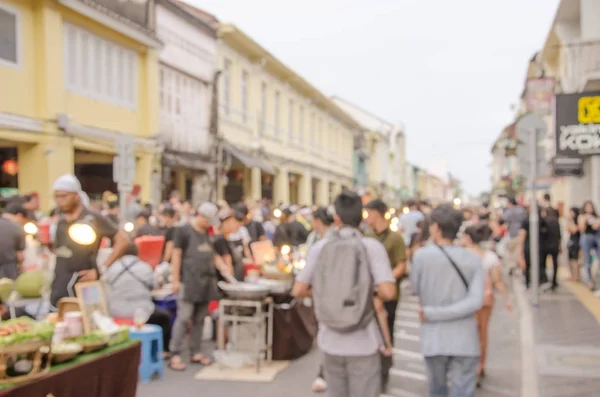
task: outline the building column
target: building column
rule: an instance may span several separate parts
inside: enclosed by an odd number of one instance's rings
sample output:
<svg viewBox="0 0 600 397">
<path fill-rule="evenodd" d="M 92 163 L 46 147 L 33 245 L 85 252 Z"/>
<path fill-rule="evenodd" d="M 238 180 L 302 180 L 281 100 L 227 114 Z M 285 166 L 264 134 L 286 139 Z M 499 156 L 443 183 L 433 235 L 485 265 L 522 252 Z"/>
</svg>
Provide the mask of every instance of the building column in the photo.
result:
<svg viewBox="0 0 600 397">
<path fill-rule="evenodd" d="M 591 199 L 597 208 L 600 204 L 600 155 L 593 155 L 591 158 Z"/>
<path fill-rule="evenodd" d="M 186 194 L 186 171 L 181 170 L 177 170 L 174 172 L 175 176 L 175 188 L 179 193 L 181 200 L 185 200 L 187 199 Z M 136 170 L 136 177 L 139 172 L 139 170 Z M 168 192 L 169 195 L 172 192 Z"/>
<path fill-rule="evenodd" d="M 274 184 L 273 201 L 276 206 L 282 203 L 287 205 L 290 201 L 289 188 L 289 174 L 287 168 L 279 168 L 275 176 Z"/>
<path fill-rule="evenodd" d="M 258 200 L 262 199 L 262 171 L 259 167 L 254 167 L 251 171 L 251 182 L 250 197 L 254 200 Z"/>
<path fill-rule="evenodd" d="M 19 144 L 17 148 L 18 152 L 18 161 L 19 165 L 18 182 L 19 190 L 21 194 L 36 192 L 40 195 L 40 203 L 42 210 L 49 210 L 55 206 L 52 189 L 52 186 L 57 178 L 65 174 L 74 174 L 74 149 L 70 139 L 63 137 L 55 137 L 46 139 L 42 138 L 39 144 Z"/>
<path fill-rule="evenodd" d="M 341 192 L 341 184 L 338 182 L 333 182 L 331 193 L 330 201 L 333 202 L 336 198 Z"/>
<path fill-rule="evenodd" d="M 153 190 L 154 186 L 153 181 L 153 171 L 157 170 L 160 176 L 161 172 L 160 167 L 155 166 L 155 157 L 153 153 L 143 153 L 137 157 L 136 166 L 136 174 L 134 183 L 141 186 L 139 197 L 143 203 L 151 202 L 155 194 L 153 194 Z M 183 185 L 181 191 L 183 197 L 185 194 L 186 172 L 180 172 L 176 175 L 182 175 L 183 179 Z M 185 198 L 189 200 L 189 197 Z"/>
<path fill-rule="evenodd" d="M 310 206 L 313 205 L 312 200 L 312 174 L 309 172 L 305 172 L 301 177 L 299 184 L 299 205 L 306 205 Z"/>
<path fill-rule="evenodd" d="M 329 198 L 329 180 L 326 178 L 321 178 L 319 181 L 318 185 L 317 200 L 317 204 L 321 206 L 327 206 L 331 204 Z"/>
</svg>

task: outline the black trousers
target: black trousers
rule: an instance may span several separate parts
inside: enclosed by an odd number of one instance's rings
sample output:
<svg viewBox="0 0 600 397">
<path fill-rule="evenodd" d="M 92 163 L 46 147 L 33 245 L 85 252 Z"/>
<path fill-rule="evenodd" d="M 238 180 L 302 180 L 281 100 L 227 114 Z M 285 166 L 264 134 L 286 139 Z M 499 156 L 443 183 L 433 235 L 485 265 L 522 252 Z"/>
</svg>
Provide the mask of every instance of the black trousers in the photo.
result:
<svg viewBox="0 0 600 397">
<path fill-rule="evenodd" d="M 387 314 L 387 316 L 388 328 L 390 333 L 392 344 L 395 345 L 394 334 L 394 327 L 397 307 L 398 305 L 398 301 L 396 300 L 392 301 L 384 302 L 384 306 L 386 310 Z"/>
<path fill-rule="evenodd" d="M 150 316 L 147 323 L 161 327 L 163 335 L 163 348 L 164 352 L 169 352 L 169 345 L 171 337 L 171 318 L 170 313 L 162 309 L 156 308 Z"/>
<path fill-rule="evenodd" d="M 557 248 L 556 250 L 552 250 L 548 251 L 544 257 L 544 260 L 540 263 L 541 268 L 545 268 L 545 265 L 548 257 L 552 258 L 553 270 L 552 283 L 552 287 L 557 287 L 558 285 L 557 281 L 558 265 L 558 257 L 559 253 Z"/>
<path fill-rule="evenodd" d="M 548 282 L 545 266 L 546 251 L 540 250 L 539 259 L 540 257 L 539 280 L 539 285 L 544 284 Z M 529 249 L 527 247 L 524 251 L 525 260 L 526 264 L 525 279 L 526 287 L 529 288 L 531 281 L 531 258 Z"/>
</svg>

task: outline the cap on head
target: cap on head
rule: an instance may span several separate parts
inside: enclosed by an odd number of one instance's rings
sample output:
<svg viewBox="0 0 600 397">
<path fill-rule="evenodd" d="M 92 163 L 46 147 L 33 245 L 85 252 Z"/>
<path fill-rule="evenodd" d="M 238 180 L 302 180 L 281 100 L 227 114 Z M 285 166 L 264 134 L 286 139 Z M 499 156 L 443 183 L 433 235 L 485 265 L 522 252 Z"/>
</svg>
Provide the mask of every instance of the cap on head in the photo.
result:
<svg viewBox="0 0 600 397">
<path fill-rule="evenodd" d="M 52 188 L 53 191 L 63 191 L 67 192 L 78 193 L 82 191 L 81 185 L 78 179 L 74 175 L 70 174 L 66 174 L 56 179 Z"/>
<path fill-rule="evenodd" d="M 233 217 L 235 217 L 235 211 L 229 207 L 218 212 L 218 219 L 220 222 L 224 222 L 229 219 Z"/>
<path fill-rule="evenodd" d="M 218 209 L 216 205 L 210 202 L 206 202 L 201 204 L 197 207 L 197 212 L 196 210 L 197 215 L 200 215 L 208 219 L 212 222 L 213 224 L 215 220 L 218 212 Z"/>
</svg>

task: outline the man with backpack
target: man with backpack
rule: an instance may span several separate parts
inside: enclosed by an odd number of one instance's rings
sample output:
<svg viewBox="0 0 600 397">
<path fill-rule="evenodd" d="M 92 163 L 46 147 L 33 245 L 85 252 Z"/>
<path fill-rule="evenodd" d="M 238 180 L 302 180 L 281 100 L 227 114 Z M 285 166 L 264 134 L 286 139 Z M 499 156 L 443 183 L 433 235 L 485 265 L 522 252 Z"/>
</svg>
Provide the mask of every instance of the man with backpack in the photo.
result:
<svg viewBox="0 0 600 397">
<path fill-rule="evenodd" d="M 362 204 L 360 196 L 347 190 L 337 197 L 334 204 L 335 211 L 334 222 L 339 229 L 326 239 L 316 242 L 308 253 L 305 267 L 297 277 L 293 292 L 295 296 L 313 296 L 319 328 L 317 342 L 324 355 L 323 363 L 328 384 L 328 394 L 337 397 L 379 397 L 381 390 L 381 361 L 380 352 L 383 342 L 375 315 L 373 296 L 377 296 L 384 301 L 395 300 L 396 292 L 395 280 L 384 246 L 375 239 L 365 237 L 357 230 L 362 220 Z"/>
</svg>

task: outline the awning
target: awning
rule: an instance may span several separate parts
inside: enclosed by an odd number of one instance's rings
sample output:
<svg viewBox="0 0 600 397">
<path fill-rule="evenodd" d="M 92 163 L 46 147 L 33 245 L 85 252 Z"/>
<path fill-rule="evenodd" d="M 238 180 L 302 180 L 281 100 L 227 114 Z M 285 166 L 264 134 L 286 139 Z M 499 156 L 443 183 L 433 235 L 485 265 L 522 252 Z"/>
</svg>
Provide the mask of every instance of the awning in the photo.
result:
<svg viewBox="0 0 600 397">
<path fill-rule="evenodd" d="M 167 150 L 165 150 L 162 155 L 162 164 L 169 167 L 177 167 L 200 171 L 212 170 L 215 166 L 213 162 L 207 160 L 206 156 L 189 153 L 178 152 Z"/>
<path fill-rule="evenodd" d="M 239 149 L 232 145 L 228 143 L 224 143 L 223 146 L 224 151 L 230 154 L 234 158 L 241 163 L 247 168 L 259 168 L 263 171 L 270 174 L 275 175 L 276 171 L 274 167 L 265 160 Z"/>
</svg>

